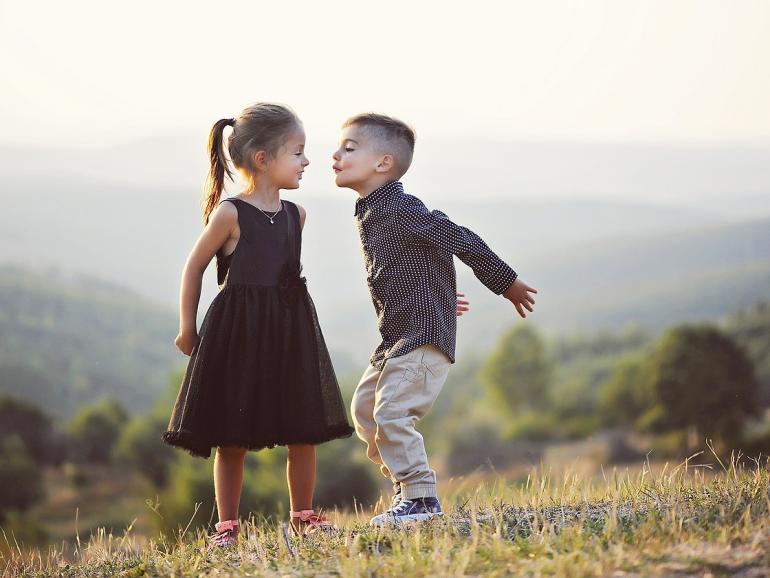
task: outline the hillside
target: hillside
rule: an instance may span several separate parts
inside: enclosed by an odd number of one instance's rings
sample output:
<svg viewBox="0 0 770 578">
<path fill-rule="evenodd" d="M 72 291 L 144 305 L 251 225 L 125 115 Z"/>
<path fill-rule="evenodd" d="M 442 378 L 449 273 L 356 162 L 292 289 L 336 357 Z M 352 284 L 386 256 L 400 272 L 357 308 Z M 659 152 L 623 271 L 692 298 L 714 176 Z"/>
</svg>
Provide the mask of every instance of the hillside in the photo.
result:
<svg viewBox="0 0 770 578">
<path fill-rule="evenodd" d="M 764 248 L 770 245 L 770 221 L 759 210 L 757 220 L 735 222 L 709 206 L 699 209 L 624 202 L 575 201 L 571 202 L 445 201 L 427 191 L 422 197 L 430 207 L 440 207 L 452 218 L 478 232 L 539 291 L 537 311 L 530 321 L 551 334 L 621 328 L 632 323 L 654 329 L 689 319 L 711 319 L 747 305 L 770 294 L 769 259 Z M 132 189 L 59 175 L 52 187 L 33 182 L 27 192 L 35 202 L 20 202 L 22 184 L 9 179 L 0 190 L 4 209 L 0 214 L 0 261 L 80 272 L 123 286 L 173 310 L 177 305 L 179 280 L 184 261 L 201 228 L 196 191 Z M 309 214 L 303 244 L 305 272 L 332 353 L 343 370 L 359 371 L 378 339 L 352 215 L 351 191 L 337 191 L 337 198 L 300 190 L 287 196 L 305 205 Z M 486 349 L 517 317 L 513 309 L 491 294 L 458 262 L 460 286 L 471 298 L 473 311 L 460 321 L 459 352 Z M 204 279 L 199 319 L 217 290 L 211 269 Z"/>
<path fill-rule="evenodd" d="M 87 276 L 69 276 L 57 271 L 37 272 L 4 265 L 0 270 L 0 394 L 10 394 L 34 401 L 59 417 L 66 417 L 79 405 L 93 402 L 102 397 L 116 397 L 131 411 L 143 411 L 149 408 L 166 385 L 169 373 L 183 358 L 175 352 L 173 343 L 177 322 L 172 310 L 156 305 L 128 290 Z"/>
</svg>

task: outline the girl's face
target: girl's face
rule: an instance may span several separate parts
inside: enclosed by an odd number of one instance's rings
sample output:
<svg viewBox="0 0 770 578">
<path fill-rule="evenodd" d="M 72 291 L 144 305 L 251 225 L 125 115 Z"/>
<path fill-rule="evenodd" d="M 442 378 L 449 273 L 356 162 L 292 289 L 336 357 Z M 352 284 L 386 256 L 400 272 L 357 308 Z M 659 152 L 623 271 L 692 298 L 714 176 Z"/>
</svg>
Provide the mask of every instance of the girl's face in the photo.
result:
<svg viewBox="0 0 770 578">
<path fill-rule="evenodd" d="M 265 172 L 270 181 L 280 189 L 297 189 L 305 168 L 310 163 L 304 153 L 305 143 L 305 133 L 302 127 L 298 127 L 289 137 L 273 158 L 268 161 Z"/>
</svg>

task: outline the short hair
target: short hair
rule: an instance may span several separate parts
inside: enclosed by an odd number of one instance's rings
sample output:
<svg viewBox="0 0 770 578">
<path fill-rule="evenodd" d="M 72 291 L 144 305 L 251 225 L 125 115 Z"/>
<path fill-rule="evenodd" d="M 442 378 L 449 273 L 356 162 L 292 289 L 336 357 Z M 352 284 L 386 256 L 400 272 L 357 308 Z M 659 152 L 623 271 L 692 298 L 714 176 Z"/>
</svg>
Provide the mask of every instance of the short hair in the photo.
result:
<svg viewBox="0 0 770 578">
<path fill-rule="evenodd" d="M 363 128 L 380 143 L 385 146 L 383 151 L 394 156 L 397 179 L 403 176 L 410 167 L 413 156 L 416 138 L 414 129 L 399 119 L 376 113 L 362 113 L 351 117 L 344 122 L 342 128 L 347 128 L 351 126 L 358 126 Z"/>
</svg>

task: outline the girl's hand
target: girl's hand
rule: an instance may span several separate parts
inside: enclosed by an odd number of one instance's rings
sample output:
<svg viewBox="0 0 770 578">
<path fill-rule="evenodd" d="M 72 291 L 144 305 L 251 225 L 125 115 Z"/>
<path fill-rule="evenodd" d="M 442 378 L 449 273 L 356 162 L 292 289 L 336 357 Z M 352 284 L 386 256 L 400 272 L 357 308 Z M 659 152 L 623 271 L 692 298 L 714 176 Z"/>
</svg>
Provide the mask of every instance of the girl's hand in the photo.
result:
<svg viewBox="0 0 770 578">
<path fill-rule="evenodd" d="M 196 332 L 180 332 L 175 340 L 175 344 L 180 351 L 187 356 L 190 356 L 193 350 L 198 343 L 199 337 Z"/>
<path fill-rule="evenodd" d="M 461 316 L 470 309 L 470 305 L 469 301 L 465 299 L 465 294 L 457 292 L 457 296 L 456 311 L 456 316 L 459 317 Z"/>
<path fill-rule="evenodd" d="M 535 302 L 530 293 L 537 293 L 537 290 L 529 286 L 521 280 L 517 278 L 511 285 L 502 295 L 514 304 L 519 314 L 522 318 L 526 317 L 525 309 L 532 313 Z"/>
</svg>

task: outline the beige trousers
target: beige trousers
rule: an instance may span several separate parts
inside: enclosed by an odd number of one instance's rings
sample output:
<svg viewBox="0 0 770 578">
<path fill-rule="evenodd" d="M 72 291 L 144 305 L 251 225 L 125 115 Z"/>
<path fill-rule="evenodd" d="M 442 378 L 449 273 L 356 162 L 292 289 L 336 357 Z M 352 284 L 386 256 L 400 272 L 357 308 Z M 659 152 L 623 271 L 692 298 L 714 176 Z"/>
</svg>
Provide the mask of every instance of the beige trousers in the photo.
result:
<svg viewBox="0 0 770 578">
<path fill-rule="evenodd" d="M 407 499 L 436 496 L 436 474 L 429 467 L 422 435 L 415 428 L 416 422 L 423 417 L 433 404 L 445 382 L 451 362 L 443 352 L 433 345 L 424 345 L 403 356 L 388 359 L 381 371 L 370 365 L 363 375 L 356 389 L 352 400 L 351 411 L 357 435 L 367 444 L 367 454 L 369 459 L 380 466 L 382 474 L 393 482 L 400 482 L 403 497 Z"/>
</svg>

